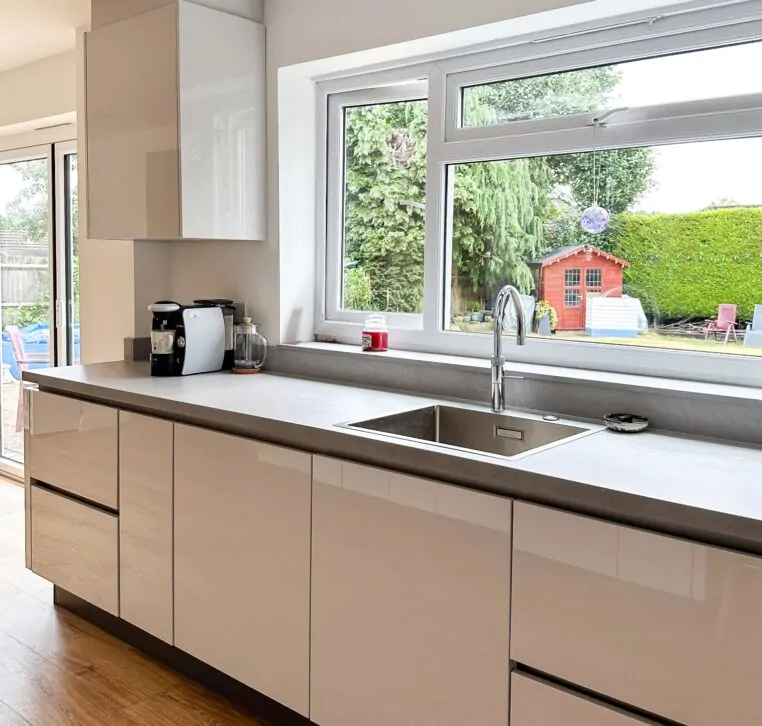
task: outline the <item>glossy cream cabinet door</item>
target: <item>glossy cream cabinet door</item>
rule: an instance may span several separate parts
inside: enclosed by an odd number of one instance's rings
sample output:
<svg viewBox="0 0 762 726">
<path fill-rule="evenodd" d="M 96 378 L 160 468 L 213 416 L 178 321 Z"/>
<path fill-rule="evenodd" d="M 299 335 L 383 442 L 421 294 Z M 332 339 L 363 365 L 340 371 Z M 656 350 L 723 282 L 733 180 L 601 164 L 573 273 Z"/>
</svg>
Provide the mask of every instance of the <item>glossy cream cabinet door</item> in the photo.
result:
<svg viewBox="0 0 762 726">
<path fill-rule="evenodd" d="M 255 22 L 189 2 L 182 2 L 179 9 L 180 45 L 179 68 L 179 95 L 181 142 L 182 236 L 186 238 L 245 240 L 265 240 L 266 111 L 265 106 L 265 27 Z"/>
<path fill-rule="evenodd" d="M 173 422 L 122 411 L 119 414 L 119 452 L 120 614 L 123 619 L 168 643 L 173 641 Z"/>
<path fill-rule="evenodd" d="M 95 29 L 86 35 L 86 81 L 88 236 L 92 239 L 171 239 L 180 237 L 179 158 L 179 134 L 177 78 L 178 29 L 177 6 L 173 4 Z"/>
<path fill-rule="evenodd" d="M 67 397 L 34 390 L 30 392 L 30 406 L 27 457 L 29 477 L 109 508 L 116 509 L 118 505 L 118 411 L 114 409 Z"/>
<path fill-rule="evenodd" d="M 40 576 L 114 615 L 119 615 L 118 530 L 118 516 L 33 485 L 30 490 L 31 552 L 31 569 Z"/>
<path fill-rule="evenodd" d="M 183 425 L 175 425 L 175 646 L 305 716 L 309 709 L 309 631 L 311 455 Z"/>
<path fill-rule="evenodd" d="M 520 663 L 665 718 L 691 726 L 759 726 L 762 709 L 762 616 L 762 559 L 527 504 L 515 504 L 511 657 Z"/>
<path fill-rule="evenodd" d="M 313 482 L 311 720 L 323 726 L 387 726 L 391 724 L 451 726 L 507 726 L 508 720 L 510 579 L 511 559 L 511 501 L 501 498 L 391 472 L 315 456 Z"/>
<path fill-rule="evenodd" d="M 658 726 L 654 722 L 596 701 L 588 697 L 523 674 L 513 673 L 511 679 L 511 726 Z"/>
</svg>

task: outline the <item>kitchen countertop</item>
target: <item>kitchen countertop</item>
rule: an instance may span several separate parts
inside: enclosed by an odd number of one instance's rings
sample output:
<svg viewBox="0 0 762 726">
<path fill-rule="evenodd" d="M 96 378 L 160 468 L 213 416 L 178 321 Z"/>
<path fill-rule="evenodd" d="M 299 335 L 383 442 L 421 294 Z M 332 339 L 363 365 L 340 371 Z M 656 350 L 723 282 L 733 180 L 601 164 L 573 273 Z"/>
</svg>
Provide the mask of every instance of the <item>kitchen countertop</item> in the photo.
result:
<svg viewBox="0 0 762 726">
<path fill-rule="evenodd" d="M 436 399 L 267 374 L 240 376 L 223 373 L 177 378 L 150 378 L 147 363 L 121 362 L 23 372 L 23 379 L 38 384 L 43 389 L 215 429 L 328 456 L 334 456 L 427 477 L 722 546 L 762 554 L 762 449 L 722 442 L 692 439 L 658 432 L 624 436 L 606 430 L 511 461 L 343 428 L 336 425 L 442 402 Z"/>
</svg>

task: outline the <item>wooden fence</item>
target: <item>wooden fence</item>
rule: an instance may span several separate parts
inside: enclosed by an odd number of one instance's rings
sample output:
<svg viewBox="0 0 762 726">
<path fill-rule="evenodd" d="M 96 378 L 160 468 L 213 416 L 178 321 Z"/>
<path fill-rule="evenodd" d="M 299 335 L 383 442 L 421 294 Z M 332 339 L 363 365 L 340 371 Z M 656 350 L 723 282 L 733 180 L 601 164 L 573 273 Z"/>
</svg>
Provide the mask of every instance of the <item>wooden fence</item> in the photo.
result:
<svg viewBox="0 0 762 726">
<path fill-rule="evenodd" d="M 4 310 L 38 305 L 50 299 L 50 276 L 49 253 L 47 245 L 38 245 L 22 248 L 8 248 L 0 250 L 0 302 Z"/>
</svg>

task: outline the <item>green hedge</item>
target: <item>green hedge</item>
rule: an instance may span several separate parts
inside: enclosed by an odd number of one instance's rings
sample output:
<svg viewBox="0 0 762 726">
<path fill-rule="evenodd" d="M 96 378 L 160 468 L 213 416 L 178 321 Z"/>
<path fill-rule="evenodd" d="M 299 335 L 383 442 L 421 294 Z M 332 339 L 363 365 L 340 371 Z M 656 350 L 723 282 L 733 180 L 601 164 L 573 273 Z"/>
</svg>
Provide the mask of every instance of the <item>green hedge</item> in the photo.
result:
<svg viewBox="0 0 762 726">
<path fill-rule="evenodd" d="M 610 238 L 611 252 L 632 264 L 624 273 L 625 293 L 640 298 L 647 312 L 662 319 L 702 319 L 716 316 L 719 303 L 736 303 L 740 321 L 752 319 L 754 304 L 762 304 L 762 208 L 728 208 L 683 214 L 622 214 L 617 219 Z"/>
</svg>

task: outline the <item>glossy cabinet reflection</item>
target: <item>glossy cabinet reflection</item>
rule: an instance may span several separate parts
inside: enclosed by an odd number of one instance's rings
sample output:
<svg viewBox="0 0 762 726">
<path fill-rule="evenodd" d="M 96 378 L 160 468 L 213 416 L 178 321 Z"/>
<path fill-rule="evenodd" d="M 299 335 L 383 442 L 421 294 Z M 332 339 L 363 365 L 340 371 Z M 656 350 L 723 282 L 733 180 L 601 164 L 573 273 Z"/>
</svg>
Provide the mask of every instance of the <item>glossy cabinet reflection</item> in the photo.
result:
<svg viewBox="0 0 762 726">
<path fill-rule="evenodd" d="M 31 546 L 31 568 L 35 573 L 114 615 L 119 615 L 118 532 L 118 516 L 33 485 L 30 489 L 31 526 L 28 534 Z"/>
<path fill-rule="evenodd" d="M 324 726 L 388 726 L 392 724 L 508 726 L 511 501 L 485 494 L 337 460 L 315 457 L 313 473 L 311 720 Z"/>
<path fill-rule="evenodd" d="M 27 467 L 30 478 L 112 509 L 117 509 L 118 489 L 117 460 L 118 442 L 118 415 L 115 409 L 33 389 L 29 394 L 29 414 L 27 444 Z"/>
<path fill-rule="evenodd" d="M 176 424 L 174 458 L 174 554 L 175 646 L 305 716 L 309 709 L 309 639 L 311 455 L 202 429 Z"/>
<path fill-rule="evenodd" d="M 265 121 L 264 27 L 255 22 L 188 2 L 175 2 L 95 28 L 86 37 L 86 80 L 88 195 L 88 232 L 92 239 L 265 239 Z M 107 6 L 106 18 L 115 15 Z"/>
<path fill-rule="evenodd" d="M 513 673 L 511 679 L 511 726 L 657 726 L 656 722 L 650 721 L 638 716 L 630 715 L 625 711 L 597 701 L 591 698 L 527 675 Z"/>
<path fill-rule="evenodd" d="M 762 597 L 762 559 L 522 503 L 515 503 L 511 657 L 519 663 L 679 723 L 707 726 L 725 723 L 737 726 L 758 726 L 762 707 L 762 657 L 762 619 L 758 613 Z"/>
<path fill-rule="evenodd" d="M 119 415 L 119 528 L 120 615 L 126 621 L 171 644 L 173 640 L 173 422 L 121 411 Z"/>
</svg>

